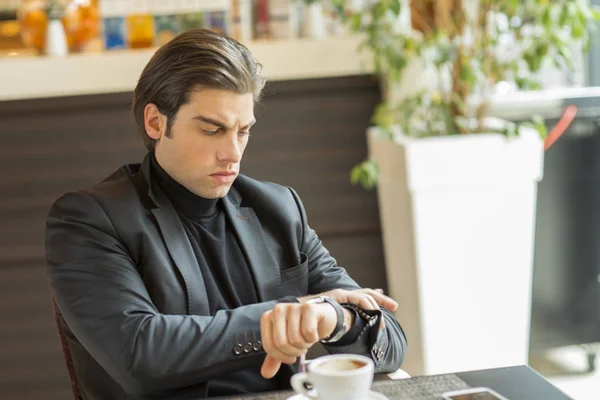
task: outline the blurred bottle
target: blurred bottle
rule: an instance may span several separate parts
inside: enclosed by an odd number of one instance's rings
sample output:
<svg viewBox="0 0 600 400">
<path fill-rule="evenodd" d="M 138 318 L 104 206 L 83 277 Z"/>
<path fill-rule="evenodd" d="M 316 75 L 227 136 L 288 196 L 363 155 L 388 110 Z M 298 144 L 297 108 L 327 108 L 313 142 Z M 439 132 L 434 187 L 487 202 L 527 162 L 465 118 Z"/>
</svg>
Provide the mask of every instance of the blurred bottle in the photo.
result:
<svg viewBox="0 0 600 400">
<path fill-rule="evenodd" d="M 254 11 L 253 15 L 254 27 L 254 33 L 253 38 L 257 40 L 264 39 L 271 39 L 270 21 L 269 0 L 254 0 Z"/>
<path fill-rule="evenodd" d="M 292 5 L 290 0 L 270 0 L 269 5 L 269 20 L 271 36 L 274 39 L 288 39 L 296 37 L 291 19 L 293 14 Z"/>
<path fill-rule="evenodd" d="M 128 47 L 132 49 L 145 48 L 149 48 L 154 46 L 155 33 L 154 18 L 150 10 L 151 5 L 145 0 L 130 0 L 127 8 L 126 19 Z"/>
<path fill-rule="evenodd" d="M 179 21 L 176 15 L 172 14 L 167 15 L 155 15 L 154 20 L 156 31 L 156 44 L 160 46 L 168 42 L 176 36 L 179 32 Z"/>
<path fill-rule="evenodd" d="M 154 20 L 152 15 L 148 14 L 134 14 L 126 17 L 126 21 L 128 30 L 128 47 L 133 49 L 142 48 L 149 48 L 154 46 Z"/>
<path fill-rule="evenodd" d="M 84 51 L 86 47 L 91 41 L 99 36 L 101 23 L 98 8 L 97 0 L 63 0 L 59 2 L 64 7 L 64 14 L 61 19 L 65 32 L 69 50 L 75 52 L 80 51 Z M 40 53 L 44 50 L 48 25 L 48 17 L 45 11 L 49 4 L 46 0 L 23 0 L 17 11 L 18 18 L 21 28 L 21 35 L 26 46 L 36 48 Z"/>
<path fill-rule="evenodd" d="M 75 52 L 85 51 L 88 44 L 93 40 L 100 36 L 101 24 L 101 20 L 98 7 L 98 0 L 79 0 L 70 2 L 70 6 L 62 19 L 64 26 L 70 51 Z"/>
<path fill-rule="evenodd" d="M 232 0 L 231 5 L 231 37 L 241 42 L 242 33 L 241 12 L 241 0 Z"/>
<path fill-rule="evenodd" d="M 305 38 L 313 38 L 320 39 L 326 36 L 326 28 L 325 17 L 323 7 L 320 2 L 312 1 L 312 2 L 304 5 L 301 17 L 301 36 Z"/>
<path fill-rule="evenodd" d="M 182 32 L 192 29 L 197 28 L 205 28 L 206 26 L 205 17 L 205 13 L 200 11 L 189 11 L 178 15 L 179 28 L 180 28 Z"/>
<path fill-rule="evenodd" d="M 222 35 L 227 35 L 229 34 L 228 30 L 229 28 L 227 20 L 228 15 L 226 11 L 213 11 L 206 13 L 206 27 L 211 29 Z"/>
<path fill-rule="evenodd" d="M 48 20 L 45 43 L 44 52 L 47 55 L 61 57 L 68 54 L 68 47 L 65 29 L 61 20 L 63 16 L 63 10 L 57 1 L 50 1 L 47 10 L 46 8 L 46 13 Z"/>
<path fill-rule="evenodd" d="M 122 16 L 109 16 L 104 18 L 104 45 L 107 50 L 116 49 L 122 49 L 126 47 L 126 33 L 125 18 Z"/>
</svg>

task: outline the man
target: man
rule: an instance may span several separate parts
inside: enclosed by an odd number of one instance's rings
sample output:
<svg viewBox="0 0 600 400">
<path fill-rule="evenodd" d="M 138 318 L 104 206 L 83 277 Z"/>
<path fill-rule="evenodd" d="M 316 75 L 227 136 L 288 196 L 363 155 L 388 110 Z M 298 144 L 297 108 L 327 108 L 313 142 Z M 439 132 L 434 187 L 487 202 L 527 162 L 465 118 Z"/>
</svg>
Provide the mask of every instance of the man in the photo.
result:
<svg viewBox="0 0 600 400">
<path fill-rule="evenodd" d="M 264 86 L 259 66 L 245 46 L 208 30 L 192 30 L 180 35 L 157 51 L 142 73 L 134 93 L 133 111 L 139 131 L 149 152 L 141 164 L 124 166 L 98 185 L 62 196 L 50 210 L 47 224 L 46 247 L 49 276 L 61 328 L 67 338 L 77 378 L 77 389 L 84 399 L 193 399 L 288 388 L 290 375 L 297 370 L 299 357 L 320 340 L 331 353 L 361 353 L 374 359 L 377 372 L 392 372 L 401 366 L 406 346 L 405 335 L 389 310 L 398 305 L 378 290 L 361 289 L 336 263 L 310 228 L 300 199 L 292 189 L 239 176 L 240 162 L 255 120 L 253 110 Z"/>
</svg>

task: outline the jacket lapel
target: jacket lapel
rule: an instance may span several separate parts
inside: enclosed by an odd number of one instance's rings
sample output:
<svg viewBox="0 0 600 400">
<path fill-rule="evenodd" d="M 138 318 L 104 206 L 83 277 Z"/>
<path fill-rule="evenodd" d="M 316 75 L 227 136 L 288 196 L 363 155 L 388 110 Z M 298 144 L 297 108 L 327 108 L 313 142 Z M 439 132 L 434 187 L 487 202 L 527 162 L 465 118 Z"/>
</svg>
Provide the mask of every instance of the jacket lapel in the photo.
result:
<svg viewBox="0 0 600 400">
<path fill-rule="evenodd" d="M 155 217 L 170 255 L 178 269 L 183 279 L 187 295 L 188 314 L 203 315 L 209 315 L 210 311 L 206 289 L 193 249 L 179 217 L 174 208 L 166 196 L 157 185 L 152 185 L 150 177 L 150 172 L 149 157 L 146 157 L 142 165 L 142 172 L 148 185 L 148 194 L 155 204 L 151 211 Z"/>
<path fill-rule="evenodd" d="M 259 301 L 263 302 L 278 299 L 280 296 L 280 269 L 275 256 L 267 244 L 264 232 L 256 214 L 252 208 L 239 206 L 241 199 L 236 191 L 232 188 L 229 195 L 223 199 L 224 208 L 230 223 L 236 233 L 242 249 L 252 272 L 258 292 Z"/>
<path fill-rule="evenodd" d="M 173 207 L 163 205 L 163 207 L 152 209 L 152 212 L 156 218 L 169 252 L 177 267 L 182 277 L 185 284 L 188 299 L 188 314 L 207 315 L 210 313 L 207 293 L 198 263 L 186 233 L 180 220 Z"/>
</svg>

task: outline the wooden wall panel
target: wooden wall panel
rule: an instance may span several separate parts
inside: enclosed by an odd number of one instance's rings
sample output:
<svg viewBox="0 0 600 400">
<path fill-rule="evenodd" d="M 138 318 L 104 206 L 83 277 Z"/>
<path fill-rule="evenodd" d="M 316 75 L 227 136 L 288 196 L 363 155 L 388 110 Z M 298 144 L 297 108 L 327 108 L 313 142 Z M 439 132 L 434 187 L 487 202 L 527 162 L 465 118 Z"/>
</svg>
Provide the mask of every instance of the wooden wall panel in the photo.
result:
<svg viewBox="0 0 600 400">
<path fill-rule="evenodd" d="M 140 161 L 145 152 L 135 130 L 130 113 L 131 93 L 8 102 L 0 102 L 0 271 L 0 398 L 39 399 L 66 399 L 69 395 L 68 381 L 52 316 L 44 267 L 44 224 L 49 205 L 62 193 L 95 183 L 124 163 Z M 349 170 L 367 155 L 365 133 L 373 109 L 380 97 L 377 81 L 369 77 L 344 78 L 279 82 L 268 84 L 263 102 L 256 110 L 258 120 L 242 165 L 242 172 L 259 179 L 272 181 L 294 187 L 301 195 L 309 216 L 309 222 L 317 231 L 334 256 L 362 285 L 385 288 L 385 274 L 376 195 L 349 184 Z"/>
</svg>

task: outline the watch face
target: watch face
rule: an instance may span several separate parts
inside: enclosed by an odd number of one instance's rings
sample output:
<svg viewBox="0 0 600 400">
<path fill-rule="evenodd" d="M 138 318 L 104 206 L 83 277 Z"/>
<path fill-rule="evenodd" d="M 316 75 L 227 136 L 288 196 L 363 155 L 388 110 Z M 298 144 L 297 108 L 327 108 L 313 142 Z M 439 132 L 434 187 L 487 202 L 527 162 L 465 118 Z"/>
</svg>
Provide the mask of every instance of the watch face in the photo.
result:
<svg viewBox="0 0 600 400">
<path fill-rule="evenodd" d="M 318 303 L 323 303 L 325 301 L 323 296 L 319 296 L 311 299 L 307 301 L 307 304 Z"/>
</svg>

